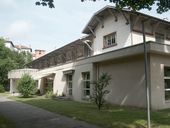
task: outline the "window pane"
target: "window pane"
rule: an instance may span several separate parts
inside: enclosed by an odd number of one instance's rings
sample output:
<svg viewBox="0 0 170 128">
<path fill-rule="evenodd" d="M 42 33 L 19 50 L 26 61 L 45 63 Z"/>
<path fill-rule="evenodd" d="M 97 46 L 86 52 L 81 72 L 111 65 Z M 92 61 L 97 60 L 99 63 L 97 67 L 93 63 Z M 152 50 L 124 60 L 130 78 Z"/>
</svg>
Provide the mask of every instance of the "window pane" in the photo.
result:
<svg viewBox="0 0 170 128">
<path fill-rule="evenodd" d="M 69 89 L 69 95 L 72 95 L 72 89 Z"/>
<path fill-rule="evenodd" d="M 170 76 L 170 67 L 165 67 L 164 70 L 164 75 L 166 76 Z"/>
<path fill-rule="evenodd" d="M 90 90 L 84 90 L 84 96 L 90 96 Z"/>
<path fill-rule="evenodd" d="M 72 88 L 72 82 L 69 82 L 69 88 Z"/>
<path fill-rule="evenodd" d="M 157 43 L 164 43 L 164 35 L 162 34 L 155 34 L 155 39 Z"/>
<path fill-rule="evenodd" d="M 85 88 L 90 88 L 90 81 L 86 81 L 85 86 Z"/>
<path fill-rule="evenodd" d="M 90 80 L 90 73 L 87 73 L 87 80 Z"/>
<path fill-rule="evenodd" d="M 72 81 L 72 75 L 69 75 L 68 79 L 71 81 Z"/>
<path fill-rule="evenodd" d="M 165 100 L 170 100 L 170 91 L 165 91 Z"/>
<path fill-rule="evenodd" d="M 115 37 L 116 35 L 116 33 L 114 33 L 104 36 L 104 45 L 105 47 L 110 46 L 111 46 L 116 43 Z"/>
<path fill-rule="evenodd" d="M 86 72 L 82 74 L 83 80 L 84 81 L 83 84 L 83 93 L 84 97 L 91 95 L 90 94 L 90 72 Z"/>
</svg>

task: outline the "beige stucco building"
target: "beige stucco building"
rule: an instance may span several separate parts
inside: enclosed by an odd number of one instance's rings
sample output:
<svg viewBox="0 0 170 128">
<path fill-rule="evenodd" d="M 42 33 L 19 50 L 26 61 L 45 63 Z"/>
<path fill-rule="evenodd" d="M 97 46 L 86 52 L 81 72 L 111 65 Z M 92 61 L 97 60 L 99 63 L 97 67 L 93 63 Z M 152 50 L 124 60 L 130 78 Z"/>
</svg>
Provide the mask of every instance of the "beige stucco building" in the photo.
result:
<svg viewBox="0 0 170 128">
<path fill-rule="evenodd" d="M 111 6 L 107 6 L 94 14 L 83 30 L 83 33 L 88 35 L 83 37 L 45 55 L 33 61 L 27 65 L 30 68 L 35 72 L 31 74 L 35 80 L 36 79 L 41 93 L 45 93 L 45 89 L 48 85 L 48 83 L 52 83 L 54 94 L 67 96 L 77 101 L 88 101 L 90 96 L 93 92 L 93 86 L 90 82 L 97 80 L 102 73 L 106 73 L 110 74 L 112 78 L 108 89 L 110 92 L 105 98 L 107 102 L 120 105 L 142 107 L 146 107 L 146 93 L 145 82 L 144 59 L 144 53 L 142 29 L 141 22 L 145 19 L 145 32 L 147 44 L 149 75 L 149 80 L 151 103 L 151 109 L 159 109 L 170 108 L 170 22 L 159 19 L 151 16 L 125 9 L 120 11 Z M 9 72 L 9 78 L 11 81 L 16 78 L 13 74 L 18 71 L 17 70 Z M 15 91 L 15 85 L 12 81 L 11 86 L 11 92 Z"/>
</svg>

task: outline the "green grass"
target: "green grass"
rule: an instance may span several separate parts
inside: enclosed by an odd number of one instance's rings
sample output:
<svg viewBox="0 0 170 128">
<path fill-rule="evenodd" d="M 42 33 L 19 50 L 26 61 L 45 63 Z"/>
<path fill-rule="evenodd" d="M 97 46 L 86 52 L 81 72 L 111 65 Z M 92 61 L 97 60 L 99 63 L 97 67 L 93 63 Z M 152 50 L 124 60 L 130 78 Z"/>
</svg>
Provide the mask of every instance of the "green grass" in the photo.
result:
<svg viewBox="0 0 170 128">
<path fill-rule="evenodd" d="M 2 116 L 0 114 L 0 128 L 14 128 L 14 124 L 12 123 L 8 120 Z"/>
<path fill-rule="evenodd" d="M 11 94 L 8 92 L 3 92 L 5 93 L 0 93 L 0 96 L 9 96 Z"/>
<path fill-rule="evenodd" d="M 142 109 L 123 107 L 115 106 L 111 106 L 108 108 L 103 108 L 101 111 L 97 110 L 96 106 L 93 104 L 85 103 L 81 103 L 72 101 L 54 100 L 50 99 L 46 99 L 42 97 L 30 98 L 24 98 L 12 97 L 12 99 L 28 104 L 42 108 L 50 111 L 56 113 L 60 114 L 65 115 L 72 118 L 85 121 L 94 124 L 101 126 L 105 128 L 145 128 L 146 126 L 146 119 L 147 119 L 146 115 L 146 111 Z M 170 110 L 167 109 L 167 110 L 152 112 L 152 128 L 170 128 Z"/>
</svg>

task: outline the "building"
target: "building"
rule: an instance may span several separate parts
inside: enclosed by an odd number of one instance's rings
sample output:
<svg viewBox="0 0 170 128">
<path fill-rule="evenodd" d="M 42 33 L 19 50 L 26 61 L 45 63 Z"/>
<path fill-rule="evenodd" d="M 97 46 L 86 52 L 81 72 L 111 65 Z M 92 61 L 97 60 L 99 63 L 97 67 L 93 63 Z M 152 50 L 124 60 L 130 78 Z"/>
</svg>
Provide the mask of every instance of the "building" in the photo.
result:
<svg viewBox="0 0 170 128">
<path fill-rule="evenodd" d="M 38 59 L 38 58 L 43 56 L 44 54 L 45 56 L 46 51 L 44 50 L 38 49 L 37 48 L 33 54 L 33 60 Z"/>
<path fill-rule="evenodd" d="M 32 76 L 36 79 L 41 93 L 45 93 L 46 88 L 49 84 L 47 83 L 52 83 L 53 87 L 53 93 L 59 95 L 64 95 L 78 101 L 88 101 L 90 96 L 93 92 L 93 86 L 90 81 L 96 81 L 102 73 L 107 73 L 111 75 L 112 79 L 108 88 L 111 92 L 105 97 L 107 102 L 120 105 L 142 107 L 146 107 L 146 93 L 145 82 L 144 59 L 143 34 L 141 22 L 145 20 L 145 32 L 147 44 L 149 75 L 149 79 L 151 103 L 151 109 L 161 109 L 170 108 L 170 22 L 154 17 L 139 12 L 135 12 L 127 9 L 119 10 L 116 9 L 112 6 L 106 6 L 94 14 L 83 30 L 83 32 L 86 36 L 72 42 L 67 45 L 45 55 L 35 60 L 28 64 L 28 67 L 37 70 Z M 15 73 L 18 70 L 9 72 L 9 78 L 11 81 L 15 79 Z M 16 85 L 11 83 L 12 87 Z"/>
<path fill-rule="evenodd" d="M 22 45 L 15 45 L 15 49 L 16 48 L 18 52 L 26 52 L 31 53 L 32 52 L 32 48 L 30 47 L 29 47 Z"/>
<path fill-rule="evenodd" d="M 10 41 L 6 40 L 5 43 L 5 47 L 9 48 L 11 51 L 17 51 L 17 50 L 14 45 L 12 41 Z"/>
</svg>

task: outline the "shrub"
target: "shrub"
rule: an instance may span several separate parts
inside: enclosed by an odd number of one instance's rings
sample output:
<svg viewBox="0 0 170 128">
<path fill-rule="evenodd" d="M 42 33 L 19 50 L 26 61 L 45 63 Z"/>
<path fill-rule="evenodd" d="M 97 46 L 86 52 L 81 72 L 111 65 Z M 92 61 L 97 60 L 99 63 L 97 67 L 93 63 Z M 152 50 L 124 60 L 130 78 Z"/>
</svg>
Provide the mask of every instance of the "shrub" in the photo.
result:
<svg viewBox="0 0 170 128">
<path fill-rule="evenodd" d="M 24 74 L 18 82 L 17 84 L 17 88 L 19 92 L 20 92 L 22 96 L 26 98 L 36 93 L 36 89 L 37 90 L 35 82 L 29 74 Z"/>
<path fill-rule="evenodd" d="M 97 80 L 94 84 L 93 93 L 92 100 L 94 101 L 98 108 L 100 110 L 104 103 L 105 102 L 104 97 L 105 95 L 109 93 L 108 89 L 107 91 L 106 88 L 109 84 L 110 79 L 111 81 L 111 76 L 106 73 L 104 73 L 99 77 L 98 82 Z"/>
<path fill-rule="evenodd" d="M 50 90 L 46 92 L 45 95 L 46 98 L 55 98 L 55 94 L 54 96 L 53 91 Z"/>
<path fill-rule="evenodd" d="M 4 86 L 0 84 L 0 93 L 4 93 L 5 91 Z"/>
</svg>

